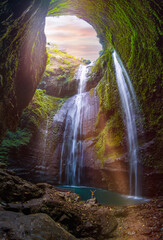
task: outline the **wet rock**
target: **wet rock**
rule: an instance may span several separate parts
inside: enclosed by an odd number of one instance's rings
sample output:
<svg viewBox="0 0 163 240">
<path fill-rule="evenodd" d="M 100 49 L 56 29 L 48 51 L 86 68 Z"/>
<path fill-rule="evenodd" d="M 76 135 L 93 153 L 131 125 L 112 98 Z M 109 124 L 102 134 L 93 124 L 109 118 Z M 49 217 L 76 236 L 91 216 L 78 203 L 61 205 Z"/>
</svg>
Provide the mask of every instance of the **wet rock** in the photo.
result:
<svg viewBox="0 0 163 240">
<path fill-rule="evenodd" d="M 92 199 L 88 199 L 86 202 L 86 204 L 93 205 L 97 204 L 97 199 L 95 198 L 90 198 Z"/>
<path fill-rule="evenodd" d="M 75 240 L 76 238 L 65 230 L 58 224 L 51 219 L 48 215 L 42 213 L 29 215 L 27 216 L 21 213 L 8 212 L 6 211 L 4 212 L 0 212 L 0 235 L 1 239 L 14 240 L 14 239 L 19 240 L 25 239 L 32 240 L 36 239 L 53 240 L 61 239 L 65 240 L 69 239 L 70 240 Z"/>
</svg>

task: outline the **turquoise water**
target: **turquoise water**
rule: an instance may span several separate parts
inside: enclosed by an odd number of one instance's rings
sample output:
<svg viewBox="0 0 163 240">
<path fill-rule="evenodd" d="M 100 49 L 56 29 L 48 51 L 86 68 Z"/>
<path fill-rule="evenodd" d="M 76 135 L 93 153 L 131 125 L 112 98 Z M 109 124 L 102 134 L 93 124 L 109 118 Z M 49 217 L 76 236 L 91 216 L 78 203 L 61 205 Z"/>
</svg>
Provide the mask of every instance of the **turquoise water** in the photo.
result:
<svg viewBox="0 0 163 240">
<path fill-rule="evenodd" d="M 148 201 L 148 199 L 131 196 L 122 195 L 117 193 L 102 189 L 98 188 L 89 187 L 81 186 L 62 186 L 58 187 L 60 188 L 67 191 L 71 191 L 79 195 L 82 201 L 85 201 L 91 198 L 92 196 L 91 191 L 95 191 L 94 194 L 96 198 L 98 203 L 109 205 L 121 205 L 137 204 Z"/>
</svg>

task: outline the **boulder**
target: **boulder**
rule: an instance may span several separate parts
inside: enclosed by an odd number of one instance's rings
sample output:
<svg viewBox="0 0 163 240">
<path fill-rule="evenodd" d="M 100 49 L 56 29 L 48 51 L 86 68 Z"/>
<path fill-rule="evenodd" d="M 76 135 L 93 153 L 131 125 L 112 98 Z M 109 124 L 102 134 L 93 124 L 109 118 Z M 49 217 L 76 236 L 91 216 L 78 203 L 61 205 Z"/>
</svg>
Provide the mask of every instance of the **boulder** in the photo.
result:
<svg viewBox="0 0 163 240">
<path fill-rule="evenodd" d="M 0 169 L 0 198 L 7 202 L 17 201 L 21 201 L 23 202 L 33 198 L 37 198 L 42 196 L 44 194 L 44 190 L 41 189 L 37 186 L 36 185 L 26 181 L 17 176 L 13 175 L 13 172 L 7 171 Z"/>
<path fill-rule="evenodd" d="M 76 238 L 65 230 L 50 217 L 46 214 L 40 213 L 36 214 L 32 214 L 27 216 L 21 213 L 17 213 L 8 211 L 0 211 L 0 237 L 1 239 L 14 240 L 14 239 L 19 240 L 25 239 L 32 240 L 36 239 L 53 240 L 75 240 Z"/>
</svg>

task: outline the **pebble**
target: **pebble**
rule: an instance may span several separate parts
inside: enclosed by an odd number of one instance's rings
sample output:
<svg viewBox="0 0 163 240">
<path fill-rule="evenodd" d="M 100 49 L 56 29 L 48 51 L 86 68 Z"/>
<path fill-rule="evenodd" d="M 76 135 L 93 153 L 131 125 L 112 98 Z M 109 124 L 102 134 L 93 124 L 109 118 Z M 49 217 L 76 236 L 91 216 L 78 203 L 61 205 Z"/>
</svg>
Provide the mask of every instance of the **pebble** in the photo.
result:
<svg viewBox="0 0 163 240">
<path fill-rule="evenodd" d="M 134 231 L 130 231 L 129 230 L 128 235 L 133 236 L 131 235 L 135 235 L 135 232 Z"/>
</svg>

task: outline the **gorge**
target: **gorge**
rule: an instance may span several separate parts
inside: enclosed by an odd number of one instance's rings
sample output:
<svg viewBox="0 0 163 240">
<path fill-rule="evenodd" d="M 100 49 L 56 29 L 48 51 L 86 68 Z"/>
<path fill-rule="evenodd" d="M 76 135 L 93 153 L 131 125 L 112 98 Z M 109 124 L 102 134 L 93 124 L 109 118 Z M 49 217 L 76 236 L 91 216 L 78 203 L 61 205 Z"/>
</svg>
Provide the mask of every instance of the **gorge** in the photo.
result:
<svg viewBox="0 0 163 240">
<path fill-rule="evenodd" d="M 0 216 L 4 219 L 10 219 L 10 215 L 20 211 L 17 216 L 18 222 L 22 220 L 24 228 L 27 226 L 25 222 L 35 221 L 35 213 L 40 222 L 46 221 L 58 231 L 62 231 L 65 240 L 68 235 L 72 239 L 86 239 L 90 237 L 94 239 L 132 239 L 132 224 L 128 222 L 135 220 L 137 228 L 134 232 L 136 239 L 154 239 L 161 239 L 162 179 L 162 78 L 161 13 L 162 7 L 158 0 L 143 1 L 95 0 L 38 0 L 22 1 L 2 0 L 0 4 L 1 25 L 0 30 L 0 135 L 1 142 L 0 149 Z M 90 24 L 95 30 L 103 48 L 99 57 L 92 66 L 87 65 L 87 61 L 80 60 L 53 46 L 46 46 L 46 40 L 44 30 L 46 16 L 61 16 L 65 15 L 77 16 Z M 100 207 L 95 203 L 78 203 L 78 195 L 53 188 L 63 184 L 100 188 L 118 193 L 137 197 L 141 196 L 155 199 L 146 204 L 127 208 L 127 213 L 122 209 L 114 208 L 112 217 L 112 210 L 108 207 Z M 15 239 L 23 239 L 27 231 L 19 232 L 19 227 L 15 225 L 16 232 Z M 75 236 L 69 235 L 55 225 L 55 220 Z M 7 236 L 4 227 L 0 225 L 0 237 Z M 150 223 L 144 220 L 143 212 L 148 215 L 148 209 L 150 213 Z M 156 213 L 156 221 L 152 220 L 151 216 Z M 43 233 L 43 239 L 55 239 L 48 237 Z M 127 225 L 123 226 L 122 214 Z M 117 227 L 117 223 L 123 228 L 123 232 Z M 89 212 L 89 222 L 85 216 Z M 141 217 L 137 219 L 136 210 Z M 26 180 L 21 180 L 15 173 L 21 177 Z M 128 225 L 131 231 L 126 230 Z M 7 239 L 12 239 L 12 234 Z M 93 218 L 93 210 L 96 214 Z"/>
</svg>

